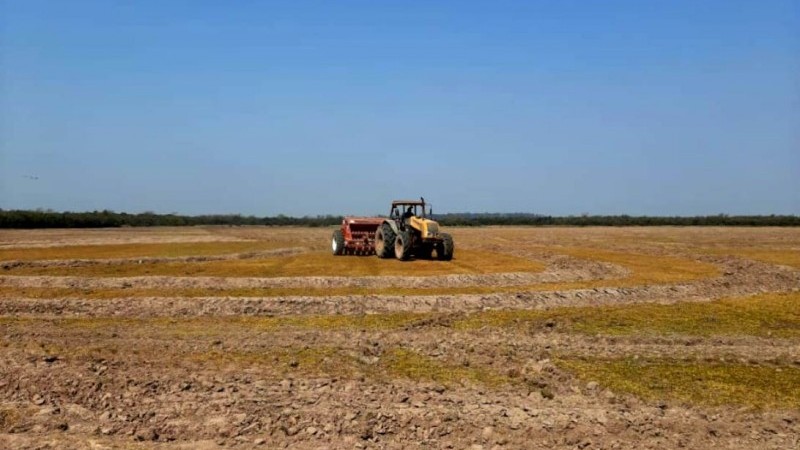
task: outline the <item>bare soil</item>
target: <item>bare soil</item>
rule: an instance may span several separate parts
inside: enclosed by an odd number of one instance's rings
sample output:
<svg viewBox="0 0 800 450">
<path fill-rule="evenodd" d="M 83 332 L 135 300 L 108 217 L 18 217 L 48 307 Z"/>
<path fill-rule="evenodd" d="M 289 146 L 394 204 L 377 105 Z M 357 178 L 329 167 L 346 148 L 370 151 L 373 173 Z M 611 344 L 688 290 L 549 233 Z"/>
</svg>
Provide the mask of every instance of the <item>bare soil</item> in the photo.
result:
<svg viewBox="0 0 800 450">
<path fill-rule="evenodd" d="M 800 289 L 800 269 L 734 255 L 741 245 L 791 252 L 800 248 L 800 229 L 623 228 L 509 228 L 453 229 L 457 248 L 511 254 L 545 263 L 544 272 L 400 277 L 121 277 L 19 276 L 0 272 L 0 288 L 71 288 L 74 294 L 63 298 L 31 298 L 12 293 L 0 297 L 0 448 L 455 448 L 492 449 L 515 448 L 615 449 L 620 448 L 800 448 L 800 409 L 754 409 L 738 405 L 709 406 L 666 399 L 646 400 L 579 377 L 557 365 L 558 358 L 659 358 L 680 361 L 717 361 L 770 366 L 780 370 L 800 367 L 800 341 L 758 336 L 590 335 L 562 331 L 557 324 L 538 329 L 484 327 L 473 330 L 456 330 L 451 320 L 477 311 L 593 307 L 627 304 L 697 302 L 769 292 L 792 292 Z M 293 243 L 282 250 L 202 258 L 270 258 L 327 248 L 329 229 L 205 227 L 164 229 L 0 231 L 0 249 L 133 242 L 208 242 L 232 240 L 279 240 Z M 623 265 L 572 256 L 561 250 L 575 247 L 690 259 L 715 265 L 719 275 L 686 282 L 615 286 L 615 281 L 635 274 Z M 489 294 L 226 297 L 225 289 L 261 287 L 395 287 L 417 288 L 479 286 L 514 288 Z M 399 327 L 279 327 L 236 326 L 243 318 L 397 314 L 428 314 L 424 319 Z M 208 289 L 207 297 L 154 296 L 81 299 L 80 292 L 113 288 Z M 605 280 L 605 287 L 532 291 L 523 287 L 534 283 Z M 416 355 L 431 368 L 426 372 L 392 363 L 398 349 Z M 41 265 L 123 264 L 127 259 L 27 262 Z M 704 248 L 731 249 L 731 255 L 703 252 Z M 202 260 L 188 257 L 169 260 L 190 264 Z M 332 264 L 347 264 L 347 257 L 332 258 Z"/>
</svg>

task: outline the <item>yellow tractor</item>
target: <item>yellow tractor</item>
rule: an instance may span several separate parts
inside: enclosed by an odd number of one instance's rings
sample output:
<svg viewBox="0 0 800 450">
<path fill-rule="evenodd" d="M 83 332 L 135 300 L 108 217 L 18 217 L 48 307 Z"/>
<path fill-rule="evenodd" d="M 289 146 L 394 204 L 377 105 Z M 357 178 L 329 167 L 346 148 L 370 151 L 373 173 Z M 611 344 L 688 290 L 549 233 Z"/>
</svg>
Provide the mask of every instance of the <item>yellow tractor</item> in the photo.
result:
<svg viewBox="0 0 800 450">
<path fill-rule="evenodd" d="M 439 232 L 439 224 L 435 221 L 428 218 L 432 215 L 432 209 L 427 209 L 424 197 L 419 200 L 396 200 L 392 202 L 389 218 L 383 220 L 375 232 L 374 246 L 376 255 L 380 258 L 390 258 L 394 256 L 402 261 L 412 258 L 431 259 L 434 253 L 439 260 L 448 261 L 453 258 L 454 250 L 454 244 L 451 234 Z"/>
</svg>

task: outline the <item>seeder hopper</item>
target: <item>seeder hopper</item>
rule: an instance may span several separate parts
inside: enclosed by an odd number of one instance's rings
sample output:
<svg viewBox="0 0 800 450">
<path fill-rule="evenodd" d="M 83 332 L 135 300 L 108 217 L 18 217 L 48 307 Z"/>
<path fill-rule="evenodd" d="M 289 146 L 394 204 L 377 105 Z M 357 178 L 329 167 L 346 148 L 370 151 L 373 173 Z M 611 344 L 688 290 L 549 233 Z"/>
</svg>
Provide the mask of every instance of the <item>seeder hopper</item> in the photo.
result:
<svg viewBox="0 0 800 450">
<path fill-rule="evenodd" d="M 332 251 L 334 255 L 368 255 L 375 254 L 375 235 L 377 230 L 383 222 L 383 218 L 345 217 L 342 222 L 340 229 L 334 231 L 332 241 Z"/>
</svg>

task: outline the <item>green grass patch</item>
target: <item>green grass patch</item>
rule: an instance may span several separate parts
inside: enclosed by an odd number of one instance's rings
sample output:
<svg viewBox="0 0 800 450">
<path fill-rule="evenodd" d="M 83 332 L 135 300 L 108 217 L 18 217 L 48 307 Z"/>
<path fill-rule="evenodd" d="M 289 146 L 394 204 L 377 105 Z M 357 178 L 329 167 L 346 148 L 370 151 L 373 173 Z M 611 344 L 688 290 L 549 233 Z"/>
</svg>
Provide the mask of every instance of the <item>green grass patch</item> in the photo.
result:
<svg viewBox="0 0 800 450">
<path fill-rule="evenodd" d="M 645 304 L 600 307 L 560 308 L 548 310 L 513 310 L 489 311 L 469 315 L 453 324 L 454 328 L 466 330 L 484 327 L 505 327 L 550 328 L 560 331 L 594 334 L 621 335 L 639 334 L 648 335 L 662 335 L 675 334 L 700 336 L 723 335 L 743 335 L 794 338 L 800 337 L 800 292 L 779 294 L 764 294 L 741 298 L 725 299 L 711 302 L 695 303 L 688 302 L 669 305 Z"/>
<path fill-rule="evenodd" d="M 800 404 L 800 368 L 789 367 L 756 366 L 740 364 L 693 362 L 665 360 L 634 360 L 629 358 L 617 360 L 581 359 L 559 359 L 555 361 L 558 366 L 574 373 L 583 380 L 597 382 L 613 391 L 632 394 L 651 401 L 668 400 L 709 406 L 736 405 L 759 409 L 798 409 Z"/>
</svg>

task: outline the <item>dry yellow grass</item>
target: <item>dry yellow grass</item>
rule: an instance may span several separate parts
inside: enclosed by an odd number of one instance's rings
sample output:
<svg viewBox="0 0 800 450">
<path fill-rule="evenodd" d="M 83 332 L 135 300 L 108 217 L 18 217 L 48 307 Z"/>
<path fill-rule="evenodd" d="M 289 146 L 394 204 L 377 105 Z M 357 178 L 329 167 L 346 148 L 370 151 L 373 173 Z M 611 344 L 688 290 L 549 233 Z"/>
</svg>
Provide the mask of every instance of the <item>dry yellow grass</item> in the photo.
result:
<svg viewBox="0 0 800 450">
<path fill-rule="evenodd" d="M 0 249 L 0 261 L 17 260 L 27 261 L 40 260 L 87 259 L 120 259 L 142 257 L 163 257 L 204 256 L 262 251 L 289 247 L 293 246 L 291 241 L 256 241 L 252 242 L 209 242 L 130 244 L 85 245 L 36 248 L 22 248 Z"/>
<path fill-rule="evenodd" d="M 0 430 L 4 432 L 24 422 L 25 418 L 31 417 L 32 415 L 36 413 L 36 408 L 30 405 L 18 404 L 14 404 L 12 405 L 6 405 L 0 406 Z"/>
<path fill-rule="evenodd" d="M 621 251 L 670 249 L 727 248 L 750 247 L 795 250 L 800 248 L 800 230 L 796 227 L 684 227 L 654 226 L 647 227 L 485 227 L 458 229 L 454 232 L 458 241 L 476 245 L 484 241 L 487 231 L 497 242 L 527 245 L 551 245 L 555 243 L 570 247 L 593 247 Z"/>
<path fill-rule="evenodd" d="M 366 376 L 376 379 L 409 379 L 414 381 L 431 382 L 449 386 L 458 385 L 477 384 L 495 388 L 513 382 L 511 378 L 481 367 L 468 367 L 450 364 L 420 354 L 410 349 L 397 347 L 388 349 L 382 354 L 371 361 L 366 358 L 359 358 L 356 352 L 339 348 L 325 347 L 294 348 L 270 349 L 259 352 L 214 351 L 194 353 L 187 356 L 190 361 L 205 365 L 212 364 L 218 367 L 235 367 L 239 369 L 249 366 L 263 368 L 267 366 L 269 371 L 275 376 L 328 376 L 345 377 Z"/>
<path fill-rule="evenodd" d="M 132 347 L 121 343 L 98 345 L 90 344 L 86 345 L 64 346 L 59 343 L 38 343 L 27 342 L 14 344 L 15 348 L 25 347 L 27 354 L 58 355 L 61 360 L 76 361 L 119 358 L 123 355 L 127 360 L 140 360 L 152 367 L 173 367 L 177 364 L 222 370 L 227 369 L 239 371 L 258 367 L 260 376 L 268 377 L 325 376 L 352 378 L 356 376 L 366 376 L 376 379 L 408 379 L 450 385 L 480 384 L 490 387 L 497 387 L 519 381 L 484 367 L 470 367 L 451 363 L 422 355 L 411 349 L 400 347 L 390 347 L 375 357 L 364 357 L 355 349 L 325 346 L 283 347 L 269 347 L 256 350 L 241 351 L 234 349 L 211 349 L 186 352 L 161 351 L 151 346 Z M 195 338 L 200 335 L 209 336 L 198 323 L 192 324 L 192 331 L 187 334 L 187 329 L 175 330 L 173 325 L 168 327 L 170 320 L 150 320 L 147 327 L 130 334 L 131 328 L 124 328 L 126 338 Z M 72 337 L 78 328 L 96 337 L 111 330 L 121 332 L 121 328 L 108 328 L 110 321 L 101 319 L 94 322 L 70 320 L 68 327 Z M 215 332 L 224 335 L 236 330 L 225 327 Z M 116 320 L 120 326 L 126 320 Z"/>
<path fill-rule="evenodd" d="M 191 354 L 188 359 L 204 364 L 210 363 L 220 366 L 234 366 L 239 368 L 250 366 L 269 366 L 269 370 L 280 376 L 321 376 L 354 377 L 358 375 L 378 379 L 409 379 L 414 381 L 431 382 L 449 386 L 458 385 L 477 384 L 495 388 L 513 382 L 509 377 L 494 372 L 487 368 L 455 365 L 422 355 L 410 349 L 398 347 L 390 348 L 372 360 L 358 357 L 357 352 L 339 348 L 325 347 L 308 347 L 306 348 L 272 349 L 261 352 L 227 352 L 215 351 Z"/>
<path fill-rule="evenodd" d="M 145 318 L 91 317 L 45 318 L 13 317 L 5 316 L 0 318 L 0 325 L 10 329 L 25 329 L 28 325 L 46 323 L 51 330 L 62 329 L 70 332 L 105 333 L 124 332 L 127 337 L 142 337 L 157 336 L 170 339 L 180 339 L 190 337 L 213 337 L 247 330 L 252 333 L 267 332 L 288 328 L 315 329 L 325 330 L 348 329 L 378 330 L 399 328 L 431 316 L 424 314 L 411 313 L 348 315 L 305 315 L 270 317 L 258 316 L 206 317 L 176 318 L 165 317 Z"/>
<path fill-rule="evenodd" d="M 739 257 L 768 263 L 788 266 L 796 268 L 800 268 L 800 250 L 794 249 L 772 249 L 743 247 L 741 248 L 712 248 L 700 249 L 704 253 L 718 255 L 725 255 Z"/>
<path fill-rule="evenodd" d="M 125 276 L 146 275 L 201 276 L 248 276 L 265 277 L 288 276 L 354 276 L 385 275 L 404 276 L 522 272 L 535 272 L 543 270 L 544 266 L 538 262 L 499 253 L 460 250 L 456 259 L 450 262 L 420 260 L 408 262 L 380 259 L 373 257 L 335 257 L 323 252 L 318 252 L 287 257 L 246 260 L 216 261 L 187 263 L 183 262 L 150 264 L 106 265 L 71 268 L 66 267 L 46 268 L 23 268 L 6 271 L 16 275 Z M 541 283 L 521 286 L 465 286 L 441 288 L 414 288 L 392 287 L 380 289 L 357 287 L 323 288 L 258 288 L 216 289 L 110 289 L 80 290 L 65 288 L 0 288 L 0 297 L 20 296 L 34 298 L 49 298 L 72 297 L 88 298 L 149 297 L 155 296 L 168 297 L 232 296 L 237 297 L 288 296 L 294 295 L 315 296 L 346 295 L 445 295 L 578 289 L 602 287 L 615 287 L 686 282 L 717 276 L 718 270 L 714 265 L 684 258 L 616 252 L 596 249 L 555 247 L 549 250 L 580 258 L 617 264 L 632 272 L 626 278 L 572 282 Z"/>
<path fill-rule="evenodd" d="M 487 253 L 468 250 L 459 250 L 455 258 L 448 262 L 433 260 L 419 260 L 402 262 L 395 259 L 380 259 L 374 256 L 336 257 L 327 252 L 316 252 L 287 256 L 261 258 L 195 262 L 178 262 L 138 263 L 73 267 L 22 267 L 10 269 L 7 273 L 18 275 L 91 276 L 139 276 L 148 275 L 183 276 L 264 277 L 337 276 L 375 276 L 379 275 L 402 276 L 422 276 L 456 274 L 478 274 L 508 272 L 538 272 L 545 268 L 542 263 L 500 253 Z"/>
<path fill-rule="evenodd" d="M 470 367 L 459 365 L 447 364 L 404 348 L 393 348 L 381 358 L 381 366 L 389 376 L 407 378 L 417 381 L 430 381 L 447 385 L 454 385 L 479 384 L 494 387 L 512 383 L 513 379 L 483 367 Z"/>
<path fill-rule="evenodd" d="M 727 335 L 770 336 L 785 338 L 800 338 L 800 292 L 782 294 L 770 293 L 741 298 L 733 298 L 704 303 L 685 303 L 668 305 L 644 304 L 601 307 L 559 308 L 549 310 L 491 311 L 469 315 L 453 324 L 455 329 L 468 330 L 484 327 L 515 327 L 544 329 L 547 324 L 561 332 L 577 332 L 589 334 L 628 335 L 632 334 L 661 336 L 674 334 L 698 336 Z"/>
<path fill-rule="evenodd" d="M 468 331 L 483 328 L 544 328 L 548 324 L 561 332 L 616 335 L 676 335 L 709 336 L 729 335 L 764 336 L 793 339 L 800 338 L 800 292 L 779 294 L 773 293 L 701 303 L 688 303 L 668 305 L 640 304 L 609 307 L 566 307 L 547 310 L 511 310 L 485 311 L 465 315 L 452 323 L 454 330 Z M 442 316 L 434 313 L 402 313 L 347 315 L 301 315 L 266 317 L 256 316 L 172 318 L 167 317 L 143 318 L 83 317 L 40 319 L 13 317 L 0 317 L 0 325 L 23 330 L 30 324 L 46 322 L 51 329 L 61 328 L 72 331 L 111 332 L 124 331 L 127 336 L 143 337 L 157 335 L 175 339 L 190 337 L 222 335 L 244 330 L 254 333 L 293 328 L 316 330 L 385 330 L 401 328 Z"/>
<path fill-rule="evenodd" d="M 594 280 L 582 282 L 556 284 L 562 288 L 586 288 L 611 286 L 620 287 L 654 284 L 662 284 L 686 282 L 715 276 L 719 274 L 718 268 L 712 264 L 679 257 L 612 251 L 595 248 L 569 247 L 555 247 L 546 249 L 556 253 L 562 253 L 578 258 L 617 264 L 630 270 L 631 274 L 627 277 L 621 279 L 607 280 Z"/>
</svg>

